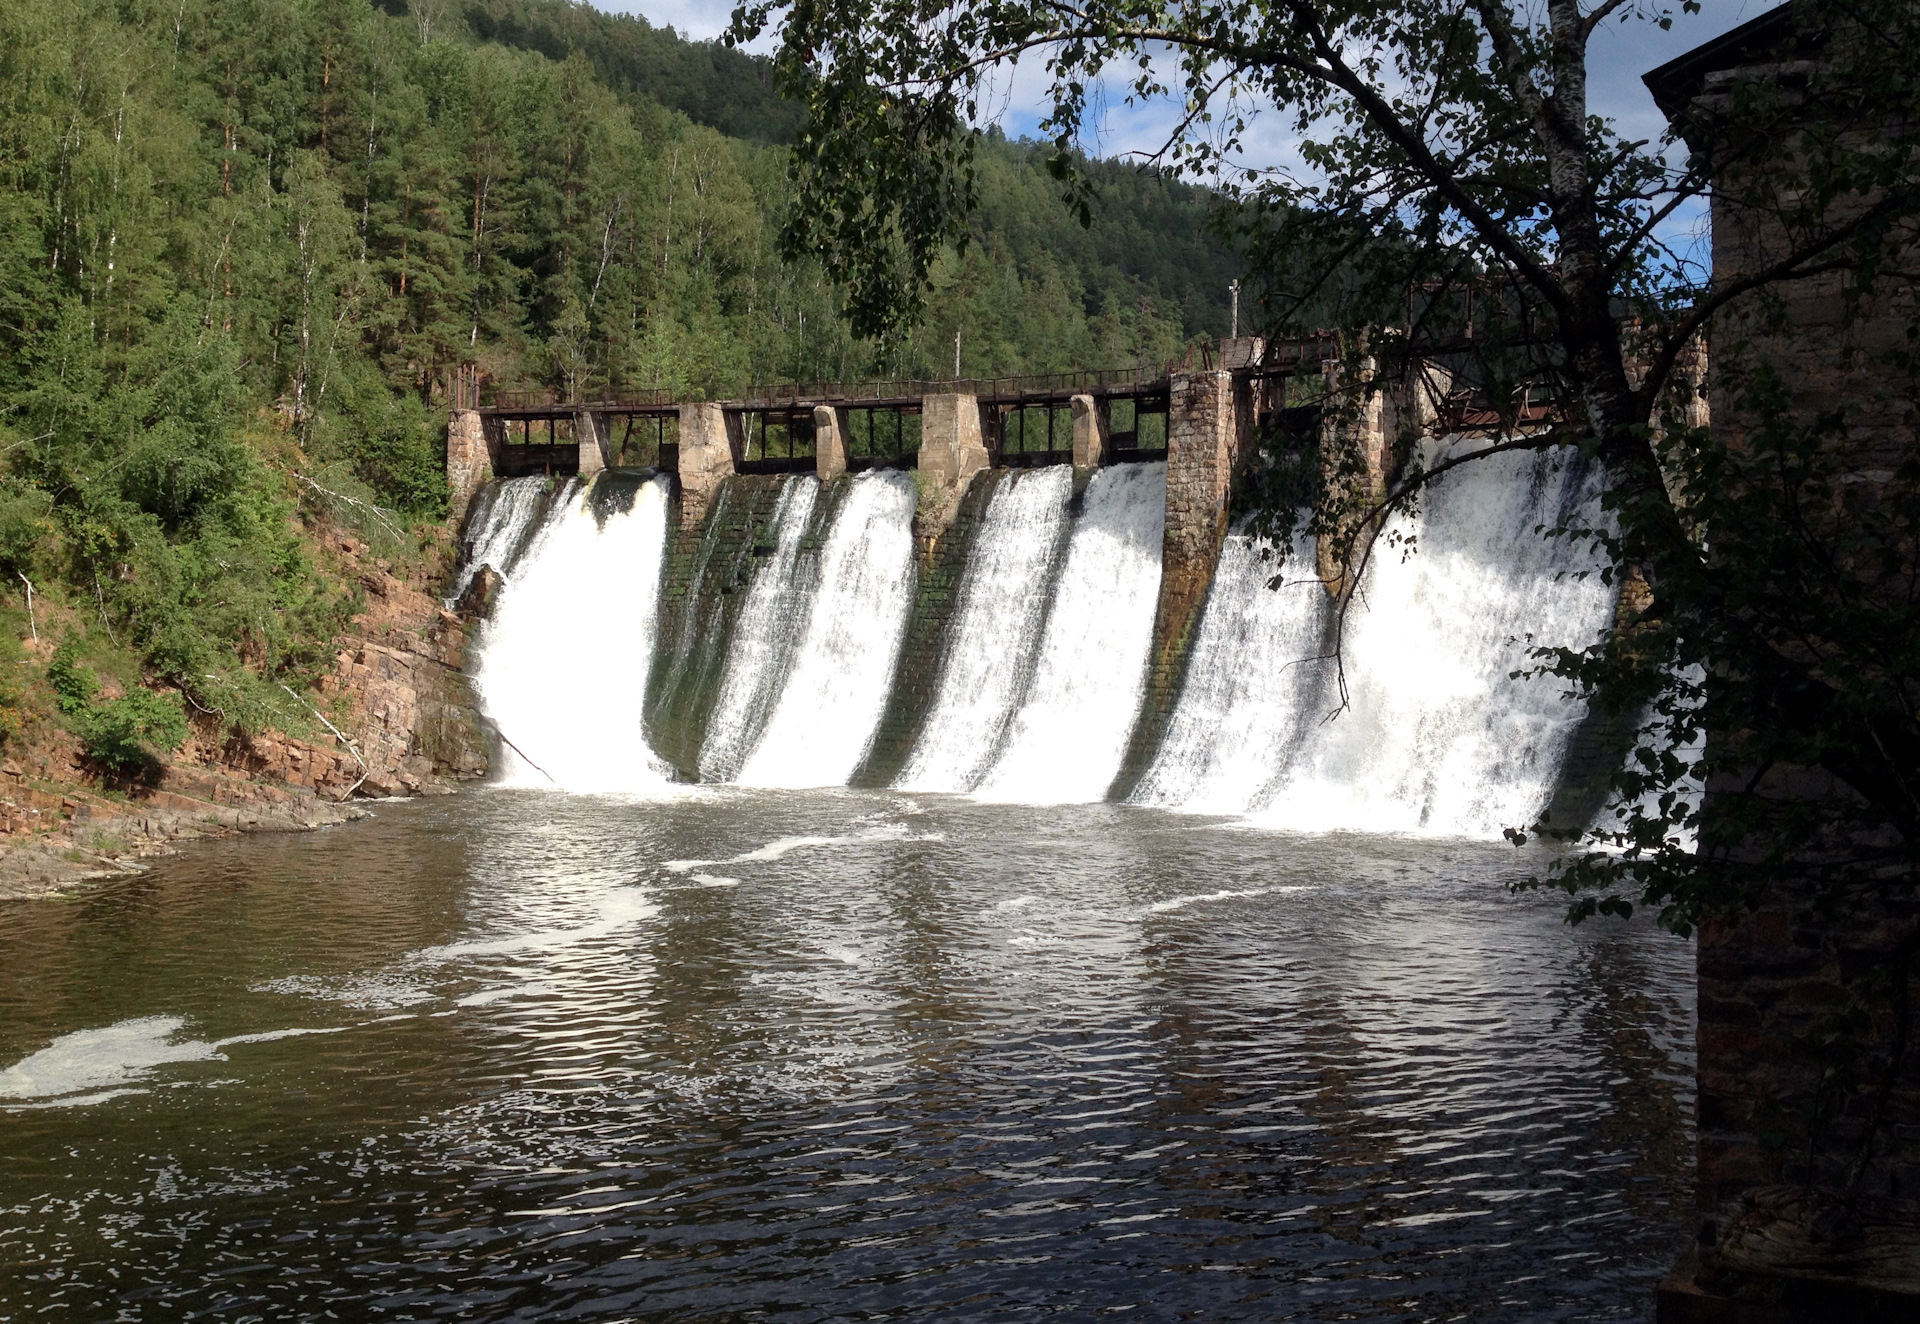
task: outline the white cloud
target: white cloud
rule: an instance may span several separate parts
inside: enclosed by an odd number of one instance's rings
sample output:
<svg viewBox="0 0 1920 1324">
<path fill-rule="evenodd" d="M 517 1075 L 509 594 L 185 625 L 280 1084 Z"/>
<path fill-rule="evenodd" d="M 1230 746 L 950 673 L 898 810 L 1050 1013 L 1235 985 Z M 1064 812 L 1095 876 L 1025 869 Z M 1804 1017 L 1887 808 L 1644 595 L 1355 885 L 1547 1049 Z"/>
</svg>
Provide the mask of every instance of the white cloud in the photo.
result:
<svg viewBox="0 0 1920 1324">
<path fill-rule="evenodd" d="M 696 39 L 711 39 L 725 29 L 731 17 L 732 4 L 724 0 L 604 0 L 595 6 L 607 12 L 640 14 L 655 26 L 671 26 L 682 35 Z"/>
</svg>

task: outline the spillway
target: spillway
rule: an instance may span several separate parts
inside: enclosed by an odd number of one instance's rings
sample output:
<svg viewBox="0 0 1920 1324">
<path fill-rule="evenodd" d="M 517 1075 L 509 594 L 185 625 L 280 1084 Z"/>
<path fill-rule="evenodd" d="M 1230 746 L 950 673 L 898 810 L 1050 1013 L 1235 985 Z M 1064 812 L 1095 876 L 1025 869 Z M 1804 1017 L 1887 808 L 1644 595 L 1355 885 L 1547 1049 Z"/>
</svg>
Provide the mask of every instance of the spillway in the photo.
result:
<svg viewBox="0 0 1920 1324">
<path fill-rule="evenodd" d="M 1080 487 L 1067 465 L 985 476 L 937 562 L 915 551 L 916 486 L 907 474 L 878 470 L 824 485 L 811 476 L 741 479 L 700 530 L 669 530 L 669 480 L 605 474 L 591 487 L 532 478 L 494 485 L 476 516 L 461 584 L 486 563 L 505 576 L 493 617 L 482 633 L 476 685 L 504 738 L 503 777 L 513 784 L 657 793 L 678 777 L 777 788 L 840 786 L 873 775 L 904 791 L 961 794 L 996 803 L 1063 804 L 1107 799 L 1140 732 L 1160 587 L 1166 465 L 1147 463 L 1102 468 Z M 1171 704 L 1129 797 L 1131 802 L 1291 831 L 1357 830 L 1486 836 L 1535 819 L 1552 798 L 1582 712 L 1554 679 L 1525 677 L 1531 647 L 1585 647 L 1606 629 L 1615 603 L 1590 544 L 1536 532 L 1600 520 L 1598 468 L 1572 454 L 1506 454 L 1453 471 L 1429 487 L 1417 512 L 1396 518 L 1342 620 L 1313 572 L 1314 546 L 1304 537 L 1283 557 L 1242 530 L 1227 535 Z M 648 745 L 644 695 L 657 652 L 663 668 L 709 667 L 666 718 L 677 775 Z M 663 591 L 675 594 L 674 639 L 655 641 Z M 862 774 L 886 713 L 889 743 Z M 1436 441 L 1424 458 L 1442 460 L 1456 442 Z"/>
<path fill-rule="evenodd" d="M 1200 624 L 1185 682 L 1156 758 L 1132 795 L 1134 802 L 1206 813 L 1240 814 L 1263 802 L 1286 766 L 1313 733 L 1314 724 L 1323 716 L 1333 674 L 1325 656 L 1332 643 L 1333 613 L 1324 587 L 1316 576 L 1313 542 L 1303 536 L 1283 559 L 1266 543 L 1237 530 L 1226 539 Z"/>
<path fill-rule="evenodd" d="M 453 578 L 446 601 L 455 603 L 484 567 L 504 576 L 513 569 L 542 522 L 555 491 L 553 481 L 540 476 L 495 482 L 483 491 L 469 521 L 470 536 L 465 548 L 460 569 Z"/>
<path fill-rule="evenodd" d="M 1585 713 L 1556 678 L 1515 676 L 1531 666 L 1531 647 L 1585 647 L 1607 627 L 1615 600 L 1590 543 L 1541 536 L 1536 530 L 1599 520 L 1600 471 L 1575 456 L 1514 453 L 1455 469 L 1429 488 L 1417 514 L 1396 519 L 1381 542 L 1347 616 L 1344 641 L 1345 706 L 1330 655 L 1334 622 L 1325 595 L 1311 579 L 1311 546 L 1297 548 L 1277 592 L 1263 587 L 1275 572 L 1243 537 L 1232 538 L 1219 568 L 1167 740 L 1135 796 L 1141 802 L 1204 812 L 1248 813 L 1256 825 L 1300 831 L 1354 830 L 1482 835 L 1533 822 L 1549 800 L 1569 741 Z M 1445 458 L 1447 443 L 1435 443 L 1427 459 Z"/>
<path fill-rule="evenodd" d="M 765 728 L 736 778 L 744 784 L 766 787 L 812 787 L 845 785 L 866 753 L 885 704 L 914 588 L 913 516 L 916 490 L 907 475 L 874 471 L 853 478 L 843 506 L 836 512 L 820 557 L 817 589 L 798 636 L 793 662 Z"/>
<path fill-rule="evenodd" d="M 1000 755 L 976 792 L 982 799 L 1040 804 L 1103 800 L 1120 767 L 1143 694 L 1159 584 L 1166 473 L 1165 464 L 1136 464 L 1101 470 L 1087 486 L 1052 601 L 1032 678 Z"/>
<path fill-rule="evenodd" d="M 787 480 L 774 511 L 771 530 L 774 541 L 748 591 L 731 641 L 725 670 L 699 759 L 702 780 L 729 781 L 736 775 L 764 731 L 787 678 L 812 604 L 813 575 L 801 567 L 800 549 L 816 506 L 820 488 L 816 478 L 801 475 Z"/>
<path fill-rule="evenodd" d="M 651 661 L 667 524 L 668 488 L 665 477 L 639 481 L 609 473 L 589 484 L 567 479 L 552 491 L 550 511 L 504 579 L 490 622 L 479 637 L 473 683 L 487 715 L 500 732 L 499 780 L 508 785 L 587 792 L 660 792 L 670 783 L 668 769 L 649 749 L 644 734 L 644 694 Z M 519 505 L 495 505 L 495 516 L 503 521 L 518 517 Z M 492 532 L 483 528 L 480 543 L 488 542 Z M 519 482 L 546 485 L 547 478 Z"/>
<path fill-rule="evenodd" d="M 960 588 L 952 642 L 940 674 L 935 701 L 905 769 L 894 784 L 901 790 L 966 793 L 977 786 L 998 754 L 1025 691 L 1045 619 L 1055 566 L 1068 528 L 1073 473 L 1066 465 L 1012 473 L 997 489 L 989 505 Z"/>
</svg>

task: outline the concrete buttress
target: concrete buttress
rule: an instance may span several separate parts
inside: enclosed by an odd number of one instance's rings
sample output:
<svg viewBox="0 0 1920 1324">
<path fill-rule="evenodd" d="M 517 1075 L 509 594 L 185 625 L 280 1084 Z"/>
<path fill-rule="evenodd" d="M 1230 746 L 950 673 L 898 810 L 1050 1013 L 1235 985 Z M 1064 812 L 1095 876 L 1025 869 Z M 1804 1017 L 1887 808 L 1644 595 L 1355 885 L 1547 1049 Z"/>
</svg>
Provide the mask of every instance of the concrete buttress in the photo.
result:
<svg viewBox="0 0 1920 1324">
<path fill-rule="evenodd" d="M 825 405 L 814 407 L 813 415 L 816 464 L 816 476 L 820 482 L 825 483 L 846 473 L 848 468 L 847 435 L 845 424 L 845 410 Z"/>
<path fill-rule="evenodd" d="M 682 405 L 680 409 L 678 466 L 680 490 L 680 520 L 682 528 L 691 528 L 699 524 L 722 481 L 735 472 L 733 447 L 725 411 L 718 403 L 703 402 Z"/>
<path fill-rule="evenodd" d="M 1108 431 L 1105 407 L 1090 395 L 1082 394 L 1072 396 L 1070 403 L 1073 423 L 1073 464 L 1076 470 L 1089 470 L 1098 468 L 1105 462 L 1106 440 Z"/>
<path fill-rule="evenodd" d="M 977 398 L 971 394 L 943 393 L 925 396 L 922 402 L 922 435 L 916 465 L 921 478 L 921 502 L 916 517 L 916 532 L 923 547 L 930 546 L 952 524 L 961 500 L 975 474 L 989 467 L 989 456 L 983 441 L 981 413 Z"/>
</svg>

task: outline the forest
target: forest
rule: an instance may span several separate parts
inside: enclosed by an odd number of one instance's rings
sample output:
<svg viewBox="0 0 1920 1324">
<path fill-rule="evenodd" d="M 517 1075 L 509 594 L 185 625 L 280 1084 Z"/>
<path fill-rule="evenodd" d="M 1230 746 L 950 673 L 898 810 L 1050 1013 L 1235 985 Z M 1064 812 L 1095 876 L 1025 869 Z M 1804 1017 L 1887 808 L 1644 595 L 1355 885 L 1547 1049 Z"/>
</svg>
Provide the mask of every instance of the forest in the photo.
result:
<svg viewBox="0 0 1920 1324">
<path fill-rule="evenodd" d="M 1044 146 L 989 135 L 979 162 L 981 213 L 965 250 L 945 253 L 923 321 L 883 344 L 850 335 L 838 291 L 814 268 L 779 256 L 796 110 L 773 93 L 764 61 L 562 0 L 0 0 L 0 572 L 20 637 L 42 633 L 26 597 L 69 623 L 63 702 L 81 712 L 89 701 L 71 678 L 82 654 L 127 685 L 154 684 L 241 726 L 299 724 L 286 696 L 316 676 L 357 592 L 316 550 L 309 528 L 339 523 L 404 556 L 444 514 L 445 383 L 465 367 L 494 388 L 536 387 L 581 400 L 639 387 L 719 399 L 757 382 L 948 374 L 958 331 L 964 372 L 980 376 L 1162 361 L 1196 335 L 1223 335 L 1235 255 L 1212 235 L 1209 194 L 1123 162 L 1086 162 L 1100 201 L 1085 229 L 1063 208 Z M 11 722 L 20 686 L 6 681 L 0 723 Z"/>
</svg>

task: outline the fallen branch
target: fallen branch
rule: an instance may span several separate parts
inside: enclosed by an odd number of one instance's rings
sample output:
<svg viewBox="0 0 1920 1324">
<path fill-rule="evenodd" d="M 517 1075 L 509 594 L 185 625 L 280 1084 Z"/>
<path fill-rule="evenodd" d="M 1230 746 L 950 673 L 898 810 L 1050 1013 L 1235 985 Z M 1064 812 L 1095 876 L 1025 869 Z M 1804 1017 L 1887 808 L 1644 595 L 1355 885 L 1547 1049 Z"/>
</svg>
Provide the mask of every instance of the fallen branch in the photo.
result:
<svg viewBox="0 0 1920 1324">
<path fill-rule="evenodd" d="M 351 741 L 342 733 L 312 704 L 288 686 L 283 683 L 279 686 L 286 692 L 307 707 L 319 721 L 344 744 L 363 770 L 361 778 L 354 783 L 343 796 L 343 800 L 349 798 L 370 775 L 370 770 Z"/>
<path fill-rule="evenodd" d="M 540 765 L 532 759 L 500 729 L 497 723 L 492 723 L 495 734 L 524 761 L 542 773 L 552 783 L 558 787 L 558 781 Z"/>
<path fill-rule="evenodd" d="M 104 605 L 104 598 L 97 570 L 95 567 L 93 574 L 96 590 L 96 596 L 100 617 L 109 637 L 110 642 L 117 648 L 118 644 Z"/>
<path fill-rule="evenodd" d="M 302 474 L 295 472 L 291 475 L 298 481 L 331 500 L 340 502 L 366 512 L 404 544 L 406 536 L 387 516 L 388 512 L 375 504 L 349 495 L 331 490 Z"/>
</svg>

